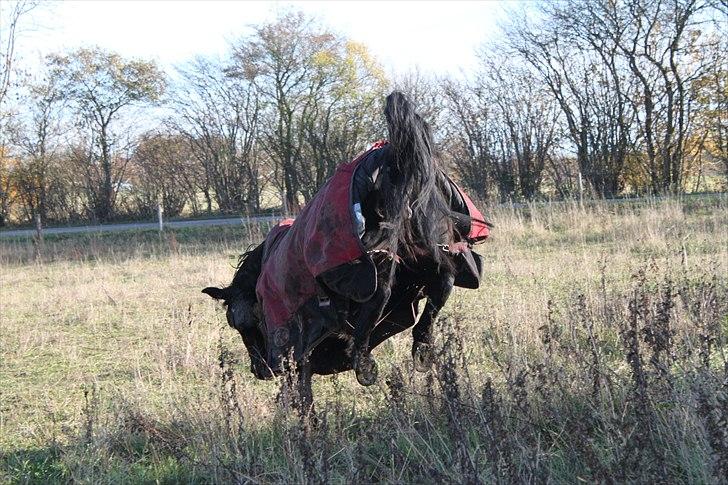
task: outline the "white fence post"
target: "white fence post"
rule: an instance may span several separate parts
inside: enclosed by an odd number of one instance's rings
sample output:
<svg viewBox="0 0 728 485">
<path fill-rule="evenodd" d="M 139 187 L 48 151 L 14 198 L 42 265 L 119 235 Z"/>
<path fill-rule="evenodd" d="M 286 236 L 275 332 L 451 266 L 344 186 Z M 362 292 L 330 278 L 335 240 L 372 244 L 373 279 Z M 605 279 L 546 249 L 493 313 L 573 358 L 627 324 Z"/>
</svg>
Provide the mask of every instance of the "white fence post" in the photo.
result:
<svg viewBox="0 0 728 485">
<path fill-rule="evenodd" d="M 158 218 L 159 230 L 160 234 L 162 233 L 164 228 L 163 225 L 163 208 L 161 202 L 159 202 L 158 205 Z"/>
<path fill-rule="evenodd" d="M 41 260 L 43 251 L 44 242 L 42 222 L 40 213 L 36 213 L 35 215 L 36 233 L 34 238 L 35 248 L 35 254 L 36 260 Z"/>
</svg>

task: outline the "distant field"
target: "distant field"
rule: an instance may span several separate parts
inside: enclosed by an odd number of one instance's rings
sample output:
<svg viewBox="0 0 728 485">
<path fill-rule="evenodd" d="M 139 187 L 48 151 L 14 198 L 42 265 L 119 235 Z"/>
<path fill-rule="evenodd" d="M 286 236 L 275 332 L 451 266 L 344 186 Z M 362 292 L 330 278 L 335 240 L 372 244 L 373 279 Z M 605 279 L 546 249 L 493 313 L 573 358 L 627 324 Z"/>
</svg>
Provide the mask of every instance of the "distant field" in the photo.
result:
<svg viewBox="0 0 728 485">
<path fill-rule="evenodd" d="M 728 198 L 720 196 L 698 201 L 668 200 L 626 204 L 561 205 L 485 211 L 496 225 L 491 239 L 479 249 L 486 262 L 482 287 L 477 291 L 457 290 L 444 311 L 438 343 L 442 352 L 432 373 L 418 375 L 411 370 L 408 332 L 375 350 L 380 367 L 380 381 L 369 389 L 359 386 L 351 373 L 313 380 L 320 424 L 303 423 L 275 402 L 278 384 L 253 380 L 239 335 L 225 325 L 224 310 L 199 291 L 204 286 L 229 283 L 238 254 L 268 230 L 257 226 L 198 228 L 170 231 L 161 237 L 155 231 L 47 237 L 42 248 L 23 238 L 0 240 L 2 339 L 0 351 L 0 482 L 234 482 L 287 483 L 370 482 L 429 483 L 617 481 L 719 483 L 728 473 Z"/>
</svg>

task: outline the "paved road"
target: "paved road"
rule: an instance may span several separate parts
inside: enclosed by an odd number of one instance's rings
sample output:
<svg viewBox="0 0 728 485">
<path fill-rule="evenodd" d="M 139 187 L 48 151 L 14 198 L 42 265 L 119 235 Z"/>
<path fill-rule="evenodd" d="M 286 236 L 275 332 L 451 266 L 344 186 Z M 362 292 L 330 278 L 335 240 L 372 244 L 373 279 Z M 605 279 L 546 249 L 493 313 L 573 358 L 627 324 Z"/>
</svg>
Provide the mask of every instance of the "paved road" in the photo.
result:
<svg viewBox="0 0 728 485">
<path fill-rule="evenodd" d="M 95 233 L 110 232 L 139 229 L 155 229 L 159 226 L 157 222 L 139 223 L 133 223 L 87 226 L 46 228 L 43 234 Z M 175 228 L 223 225 L 238 225 L 246 221 L 257 222 L 276 222 L 284 217 L 277 215 L 275 216 L 253 216 L 249 218 L 224 218 L 165 222 L 165 227 Z M 604 202 L 614 204 L 647 201 L 657 201 L 673 197 L 652 196 L 647 198 L 601 199 L 596 201 L 584 199 L 584 203 L 600 203 Z M 0 238 L 7 237 L 32 237 L 35 233 L 35 229 L 14 230 L 0 231 Z M 679 197 L 683 198 L 726 197 L 726 193 L 717 193 L 713 194 L 684 194 Z M 536 206 L 564 204 L 572 204 L 576 201 L 552 201 L 550 202 L 537 202 L 532 204 Z M 528 204 L 518 203 L 500 205 L 520 208 L 528 206 Z"/>
<path fill-rule="evenodd" d="M 158 229 L 158 222 L 141 223 L 132 223 L 86 226 L 64 227 L 56 227 L 44 229 L 44 234 L 96 233 L 121 231 L 139 229 Z M 282 216 L 255 216 L 248 218 L 226 218 L 197 220 L 175 221 L 169 221 L 164 223 L 164 227 L 175 228 L 205 226 L 238 225 L 248 221 L 255 222 L 268 222 L 281 220 Z M 32 237 L 35 233 L 35 229 L 16 230 L 0 231 L 0 238 L 7 237 Z"/>
</svg>

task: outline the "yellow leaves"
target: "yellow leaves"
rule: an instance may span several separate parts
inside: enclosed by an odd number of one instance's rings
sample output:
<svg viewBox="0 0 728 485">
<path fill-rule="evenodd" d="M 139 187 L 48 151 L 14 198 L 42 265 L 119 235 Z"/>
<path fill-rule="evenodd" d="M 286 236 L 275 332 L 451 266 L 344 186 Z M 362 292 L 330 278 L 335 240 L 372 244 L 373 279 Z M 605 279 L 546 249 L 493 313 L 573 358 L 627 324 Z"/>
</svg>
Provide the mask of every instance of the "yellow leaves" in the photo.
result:
<svg viewBox="0 0 728 485">
<path fill-rule="evenodd" d="M 16 173 L 20 166 L 20 160 L 8 153 L 5 147 L 0 147 L 0 195 L 4 204 L 6 205 L 17 198 L 18 194 L 18 188 L 16 182 Z"/>
<path fill-rule="evenodd" d="M 365 45 L 352 41 L 346 41 L 341 44 L 330 44 L 325 48 L 317 50 L 309 59 L 310 65 L 315 69 L 320 80 L 334 81 L 332 89 L 336 96 L 341 99 L 350 98 L 362 98 L 370 95 L 379 96 L 386 85 L 387 81 L 384 71 L 378 63 L 373 59 Z"/>
<path fill-rule="evenodd" d="M 337 82 L 334 88 L 335 95 L 341 99 L 363 99 L 369 96 L 380 96 L 387 82 L 384 72 L 380 65 L 373 59 L 368 50 L 363 44 L 352 41 L 346 41 L 336 60 L 336 70 Z"/>
<path fill-rule="evenodd" d="M 337 63 L 337 59 L 335 55 L 332 51 L 328 50 L 322 50 L 317 52 L 312 56 L 311 61 L 313 66 L 324 69 L 329 68 Z"/>
<path fill-rule="evenodd" d="M 13 156 L 7 151 L 5 147 L 0 147 L 0 173 L 4 173 L 12 171 L 16 169 L 21 165 L 19 159 Z"/>
<path fill-rule="evenodd" d="M 371 55 L 367 47 L 361 43 L 353 41 L 348 41 L 346 45 L 347 59 L 354 65 L 359 64 L 363 70 L 367 72 L 371 76 L 381 85 L 385 85 L 387 82 L 386 76 L 382 67 Z"/>
</svg>

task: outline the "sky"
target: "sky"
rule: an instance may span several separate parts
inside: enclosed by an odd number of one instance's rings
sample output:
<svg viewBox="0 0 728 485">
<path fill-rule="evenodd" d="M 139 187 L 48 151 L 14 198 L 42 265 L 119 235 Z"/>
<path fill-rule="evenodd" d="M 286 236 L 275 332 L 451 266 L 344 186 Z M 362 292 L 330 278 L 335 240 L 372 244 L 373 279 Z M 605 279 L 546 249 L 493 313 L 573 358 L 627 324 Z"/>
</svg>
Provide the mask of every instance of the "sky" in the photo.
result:
<svg viewBox="0 0 728 485">
<path fill-rule="evenodd" d="M 299 10 L 320 20 L 321 24 L 351 39 L 365 44 L 389 73 L 404 72 L 413 68 L 436 75 L 456 75 L 473 70 L 477 64 L 475 49 L 498 32 L 498 23 L 506 19 L 508 10 L 517 6 L 518 2 L 474 1 L 308 1 L 300 2 L 227 0 L 217 1 L 170 0 L 164 1 L 71 0 L 62 2 L 44 3 L 25 20 L 18 38 L 17 52 L 23 65 L 36 67 L 44 55 L 86 45 L 97 45 L 125 56 L 157 60 L 168 71 L 198 55 L 224 55 L 230 42 L 251 32 L 251 26 L 272 20 L 281 12 Z"/>
</svg>

